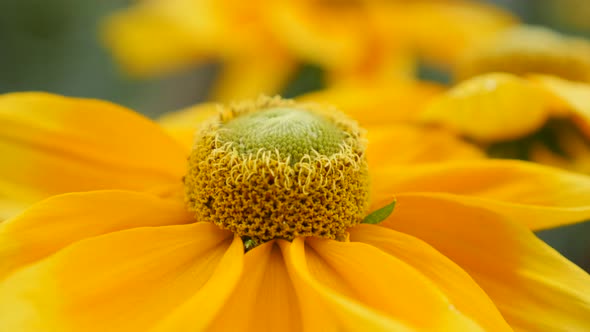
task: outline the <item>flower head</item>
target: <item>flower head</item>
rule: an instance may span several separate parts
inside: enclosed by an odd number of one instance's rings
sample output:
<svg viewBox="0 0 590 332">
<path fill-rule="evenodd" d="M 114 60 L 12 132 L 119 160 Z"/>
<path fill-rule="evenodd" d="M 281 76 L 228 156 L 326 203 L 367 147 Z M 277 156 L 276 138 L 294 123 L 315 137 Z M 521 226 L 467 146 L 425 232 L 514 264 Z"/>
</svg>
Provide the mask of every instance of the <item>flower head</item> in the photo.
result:
<svg viewBox="0 0 590 332">
<path fill-rule="evenodd" d="M 584 39 L 575 37 L 569 37 L 558 33 L 546 28 L 533 26 L 521 25 L 503 31 L 490 38 L 484 40 L 463 54 L 462 59 L 458 62 L 454 72 L 456 80 L 462 80 L 479 75 L 491 72 L 505 72 L 519 75 L 534 74 L 542 74 L 551 75 L 574 81 L 590 82 L 590 43 Z"/>
<path fill-rule="evenodd" d="M 360 204 L 350 204 L 353 197 L 341 191 L 349 183 L 363 184 L 363 145 L 353 121 L 322 107 L 270 99 L 217 110 L 209 104 L 166 116 L 161 127 L 123 108 L 103 102 L 32 93 L 0 96 L 1 153 L 14 157 L 0 167 L 3 192 L 2 207 L 11 207 L 11 212 L 35 203 L 0 225 L 0 325 L 11 331 L 74 331 L 311 330 L 437 331 L 586 330 L 590 311 L 590 276 L 536 238 L 531 231 L 590 218 L 590 177 L 518 161 L 487 160 L 465 149 L 466 143 L 422 130 L 397 124 L 384 131 L 368 127 L 367 169 L 371 178 L 369 212 L 397 200 L 394 211 L 379 224 L 353 223 L 367 192 L 356 188 Z M 245 223 L 234 215 L 220 216 L 223 211 L 239 211 L 241 218 L 271 212 L 271 217 L 261 222 L 314 223 L 344 223 L 347 235 L 333 239 L 315 232 L 289 233 L 278 227 L 267 237 L 230 228 Z M 331 165 L 313 162 L 341 154 L 353 157 L 337 168 L 349 177 L 317 181 L 304 192 L 293 179 L 291 192 L 279 190 L 289 186 L 273 167 L 307 167 L 319 173 Z M 328 182 L 334 191 L 323 192 L 333 205 L 324 211 L 315 201 L 291 211 L 287 208 L 316 194 Z M 204 213 L 207 201 L 225 195 L 234 206 L 216 200 L 221 208 Z M 452 151 L 453 145 L 465 154 L 435 154 L 441 150 Z M 257 168 L 248 168 L 258 162 L 260 156 L 270 156 Z M 282 199 L 291 203 L 273 215 Z M 185 134 L 201 127 L 194 141 Z M 225 185 L 214 173 L 226 171 Z M 210 112 L 214 117 L 204 122 L 198 120 Z M 213 157 L 230 153 L 229 161 Z M 197 167 L 209 167 L 205 173 L 194 172 Z M 253 246 L 249 234 L 259 242 Z M 272 140 L 259 136 L 264 131 Z M 272 196 L 260 199 L 264 191 Z"/>
<path fill-rule="evenodd" d="M 369 182 L 364 140 L 357 125 L 335 111 L 323 112 L 310 105 L 297 105 L 292 102 L 275 99 L 262 98 L 256 102 L 234 106 L 221 112 L 220 117 L 206 124 L 198 133 L 189 159 L 189 169 L 184 181 L 186 188 L 186 198 L 189 210 L 194 211 L 197 220 L 212 222 L 242 237 L 246 237 L 256 242 L 265 242 L 276 238 L 291 239 L 301 236 L 316 236 L 334 239 L 345 237 L 346 229 L 361 222 L 367 212 Z"/>
<path fill-rule="evenodd" d="M 590 172 L 590 67 L 590 42 L 583 39 L 564 36 L 546 29 L 524 26 L 507 31 L 483 43 L 466 55 L 457 68 L 456 76 L 461 79 L 466 78 L 446 93 L 434 98 L 420 115 L 422 122 L 444 126 L 487 147 L 492 155 L 533 160 L 582 172 Z"/>
<path fill-rule="evenodd" d="M 413 75 L 415 58 L 419 56 L 447 66 L 455 61 L 460 52 L 478 40 L 513 24 L 516 20 L 508 13 L 499 9 L 469 1 L 347 1 L 312 1 L 308 0 L 264 1 L 209 0 L 203 1 L 174 0 L 152 0 L 139 2 L 108 17 L 103 24 L 103 39 L 116 58 L 128 72 L 141 76 L 157 74 L 213 60 L 222 62 L 221 73 L 213 92 L 213 98 L 219 100 L 233 100 L 252 97 L 262 93 L 271 94 L 280 92 L 294 76 L 301 65 L 309 64 L 324 71 L 327 85 L 383 81 L 384 85 L 401 79 L 406 80 Z"/>
</svg>

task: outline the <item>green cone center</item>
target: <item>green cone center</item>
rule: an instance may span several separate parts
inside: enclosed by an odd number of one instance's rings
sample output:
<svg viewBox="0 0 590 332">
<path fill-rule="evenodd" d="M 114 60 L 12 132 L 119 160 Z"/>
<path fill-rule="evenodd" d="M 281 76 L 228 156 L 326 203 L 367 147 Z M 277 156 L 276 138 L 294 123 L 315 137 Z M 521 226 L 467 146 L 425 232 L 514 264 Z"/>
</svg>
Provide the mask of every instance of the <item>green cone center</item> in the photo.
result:
<svg viewBox="0 0 590 332">
<path fill-rule="evenodd" d="M 235 149 L 242 155 L 254 155 L 262 149 L 269 151 L 278 151 L 281 157 L 290 159 L 291 163 L 299 162 L 304 156 L 318 154 L 326 156 L 332 155 L 340 151 L 342 142 L 345 137 L 345 133 L 333 123 L 312 112 L 286 107 L 277 107 L 258 112 L 245 114 L 226 123 L 219 132 L 219 138 L 222 143 L 232 142 Z"/>
</svg>

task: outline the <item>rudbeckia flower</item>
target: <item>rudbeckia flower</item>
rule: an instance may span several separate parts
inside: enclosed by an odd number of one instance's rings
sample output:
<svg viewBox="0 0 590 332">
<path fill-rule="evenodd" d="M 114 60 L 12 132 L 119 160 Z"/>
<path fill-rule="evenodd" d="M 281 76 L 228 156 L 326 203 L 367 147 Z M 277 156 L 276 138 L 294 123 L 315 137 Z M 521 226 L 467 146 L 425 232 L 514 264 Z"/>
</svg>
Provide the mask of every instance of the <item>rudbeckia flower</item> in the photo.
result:
<svg viewBox="0 0 590 332">
<path fill-rule="evenodd" d="M 590 173 L 590 43 L 583 39 L 564 36 L 543 28 L 525 26 L 506 31 L 483 43 L 466 54 L 456 69 L 456 77 L 461 81 L 447 92 L 433 98 L 418 117 L 426 123 L 440 125 L 482 145 L 493 155 L 525 159 L 586 173 Z"/>
<path fill-rule="evenodd" d="M 138 1 L 131 7 L 114 14 L 104 21 L 103 39 L 127 72 L 140 76 L 154 75 L 210 61 L 219 61 L 223 67 L 213 92 L 213 100 L 232 100 L 280 92 L 294 76 L 301 64 L 311 64 L 325 71 L 325 84 L 358 83 L 380 81 L 389 82 L 413 77 L 416 54 L 448 65 L 464 49 L 475 41 L 513 24 L 515 19 L 504 11 L 470 1 L 422 1 L 409 3 L 405 1 L 378 2 L 372 1 L 335 1 L 287 0 L 283 1 L 181 0 Z"/>
<path fill-rule="evenodd" d="M 226 106 L 202 105 L 164 118 L 161 126 L 122 107 L 105 102 L 34 93 L 21 93 L 0 96 L 3 208 L 19 200 L 23 205 L 47 195 L 62 193 L 36 203 L 18 215 L 0 224 L 0 324 L 6 331 L 144 331 L 245 330 L 498 331 L 523 331 L 588 330 L 590 310 L 590 276 L 534 236 L 531 231 L 582 220 L 590 216 L 590 177 L 519 161 L 487 160 L 460 140 L 411 131 L 412 127 L 392 126 L 388 132 L 369 129 L 368 137 L 356 123 L 333 108 L 272 98 Z M 193 140 L 186 133 L 197 129 Z"/>
</svg>

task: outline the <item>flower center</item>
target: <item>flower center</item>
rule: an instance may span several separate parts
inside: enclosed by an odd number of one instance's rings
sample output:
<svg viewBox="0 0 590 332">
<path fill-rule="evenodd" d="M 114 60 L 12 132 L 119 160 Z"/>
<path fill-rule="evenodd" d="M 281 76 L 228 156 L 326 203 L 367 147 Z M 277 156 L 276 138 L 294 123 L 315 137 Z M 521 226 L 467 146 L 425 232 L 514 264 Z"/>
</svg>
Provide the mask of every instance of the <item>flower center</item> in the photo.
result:
<svg viewBox="0 0 590 332">
<path fill-rule="evenodd" d="M 297 104 L 292 101 L 265 97 L 255 101 L 222 108 L 219 117 L 208 122 L 198 133 L 189 160 L 189 169 L 185 181 L 185 193 L 187 204 L 198 220 L 212 222 L 258 244 L 276 238 L 292 240 L 296 236 L 315 236 L 336 239 L 344 239 L 346 229 L 362 221 L 368 207 L 368 171 L 365 154 L 365 142 L 361 131 L 354 122 L 346 118 L 338 111 L 309 104 Z"/>
<path fill-rule="evenodd" d="M 238 153 L 244 156 L 255 154 L 260 150 L 273 151 L 289 159 L 291 164 L 298 162 L 306 155 L 317 153 L 321 155 L 332 155 L 338 152 L 345 135 L 335 124 L 325 121 L 315 114 L 307 111 L 288 108 L 272 108 L 243 115 L 228 122 L 219 130 L 219 138 L 221 142 L 232 142 Z"/>
<path fill-rule="evenodd" d="M 565 36 L 545 28 L 530 26 L 522 26 L 510 29 L 483 43 L 471 51 L 457 65 L 455 75 L 458 80 L 462 80 L 488 72 L 506 72 L 521 75 L 533 73 L 553 75 L 570 80 L 590 82 L 590 43 L 583 39 Z"/>
</svg>

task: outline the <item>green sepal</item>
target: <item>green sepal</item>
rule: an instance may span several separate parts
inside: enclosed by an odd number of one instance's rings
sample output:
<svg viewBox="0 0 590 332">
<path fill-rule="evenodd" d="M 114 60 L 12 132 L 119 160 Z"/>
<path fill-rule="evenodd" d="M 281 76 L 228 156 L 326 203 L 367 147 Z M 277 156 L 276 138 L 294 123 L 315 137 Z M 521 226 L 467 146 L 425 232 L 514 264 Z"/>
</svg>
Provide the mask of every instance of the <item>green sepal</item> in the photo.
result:
<svg viewBox="0 0 590 332">
<path fill-rule="evenodd" d="M 244 245 L 245 252 L 246 252 L 252 249 L 258 245 L 256 241 L 248 237 L 242 237 L 242 238 Z"/>
<path fill-rule="evenodd" d="M 385 205 L 385 206 L 374 211 L 365 217 L 362 223 L 369 224 L 377 224 L 383 221 L 388 217 L 390 216 L 393 211 L 396 204 L 396 200 L 395 199 L 389 204 Z"/>
</svg>

